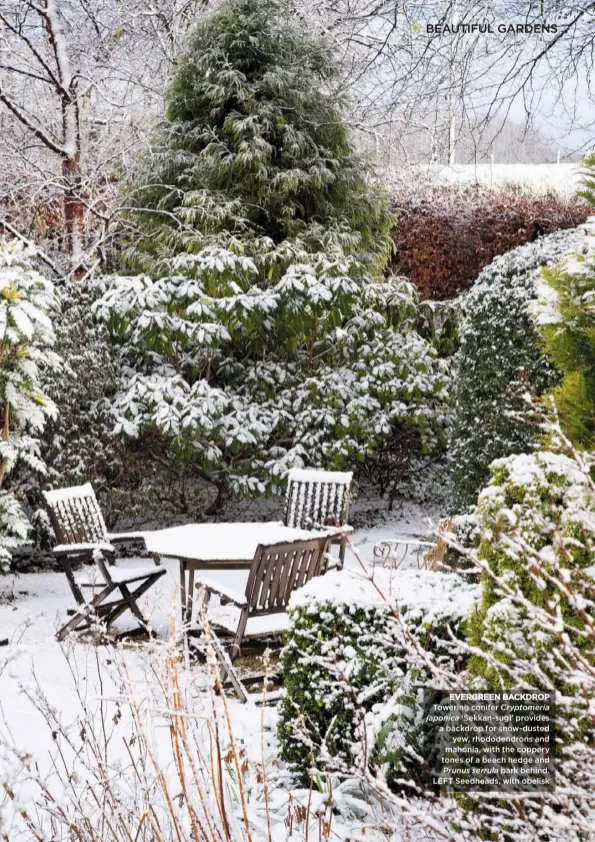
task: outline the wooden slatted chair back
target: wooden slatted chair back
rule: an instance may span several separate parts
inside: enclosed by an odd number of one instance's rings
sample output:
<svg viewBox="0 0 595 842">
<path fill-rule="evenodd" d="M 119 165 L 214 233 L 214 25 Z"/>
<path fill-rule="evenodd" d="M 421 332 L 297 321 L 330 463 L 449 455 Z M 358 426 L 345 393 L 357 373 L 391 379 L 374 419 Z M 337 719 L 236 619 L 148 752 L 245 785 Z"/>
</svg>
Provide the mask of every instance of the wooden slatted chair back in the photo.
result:
<svg viewBox="0 0 595 842">
<path fill-rule="evenodd" d="M 313 529 L 329 526 L 341 526 L 347 524 L 349 509 L 351 484 L 353 476 L 352 472 L 331 472 L 303 469 L 292 469 L 289 473 L 285 517 L 285 525 L 296 528 Z"/>
<path fill-rule="evenodd" d="M 84 544 L 107 542 L 107 529 L 91 483 L 79 486 L 44 492 L 47 510 L 59 544 Z"/>
<path fill-rule="evenodd" d="M 277 613 L 285 610 L 292 592 L 323 571 L 330 541 L 327 536 L 314 539 L 270 545 L 259 545 L 249 575 L 245 593 L 250 613 Z"/>
</svg>

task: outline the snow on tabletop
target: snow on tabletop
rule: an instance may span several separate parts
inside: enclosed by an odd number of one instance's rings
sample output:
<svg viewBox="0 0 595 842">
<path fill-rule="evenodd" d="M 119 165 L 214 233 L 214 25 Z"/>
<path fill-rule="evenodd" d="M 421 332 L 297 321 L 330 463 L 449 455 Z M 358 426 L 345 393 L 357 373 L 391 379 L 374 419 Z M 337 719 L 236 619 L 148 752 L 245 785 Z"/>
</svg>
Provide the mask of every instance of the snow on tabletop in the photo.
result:
<svg viewBox="0 0 595 842">
<path fill-rule="evenodd" d="M 77 498 L 94 497 L 95 495 L 91 483 L 87 483 L 79 486 L 74 486 L 69 488 L 57 489 L 43 492 L 43 494 L 48 503 L 57 503 L 66 500 Z"/>
<path fill-rule="evenodd" d="M 353 472 L 343 472 L 318 470 L 309 468 L 305 469 L 294 468 L 289 471 L 289 480 L 297 482 L 306 482 L 329 483 L 347 484 L 351 483 L 353 476 Z"/>
<path fill-rule="evenodd" d="M 412 611 L 421 611 L 428 622 L 432 622 L 443 616 L 459 619 L 468 616 L 480 595 L 480 585 L 468 583 L 456 574 L 442 573 L 425 570 L 403 569 L 399 570 L 376 570 L 372 581 L 363 573 L 353 570 L 333 571 L 312 580 L 306 585 L 292 594 L 289 604 L 289 610 L 310 606 L 314 607 L 322 603 L 336 605 L 348 605 L 352 608 L 388 608 L 393 605 L 407 607 L 409 615 Z"/>
<path fill-rule="evenodd" d="M 166 556 L 188 558 L 202 561 L 249 560 L 253 558 L 259 544 L 268 545 L 320 538 L 326 533 L 335 534 L 335 529 L 317 531 L 286 527 L 280 522 L 255 523 L 214 523 L 192 524 L 144 533 L 145 543 L 148 551 Z"/>
<path fill-rule="evenodd" d="M 115 541 L 123 539 L 145 539 L 146 531 L 128 531 L 130 532 L 107 533 L 107 537 L 109 541 Z"/>
</svg>

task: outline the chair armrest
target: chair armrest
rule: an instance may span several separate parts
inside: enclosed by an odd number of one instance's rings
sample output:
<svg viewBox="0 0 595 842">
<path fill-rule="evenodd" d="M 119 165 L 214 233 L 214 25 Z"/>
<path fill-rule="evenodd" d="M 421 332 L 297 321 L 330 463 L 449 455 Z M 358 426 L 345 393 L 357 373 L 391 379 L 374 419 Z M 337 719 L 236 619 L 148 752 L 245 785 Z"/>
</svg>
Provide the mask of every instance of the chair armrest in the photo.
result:
<svg viewBox="0 0 595 842">
<path fill-rule="evenodd" d="M 205 588 L 209 593 L 216 594 L 239 607 L 243 607 L 248 604 L 246 597 L 239 594 L 234 590 L 219 582 L 207 581 L 200 579 L 197 580 L 195 587 L 198 589 Z"/>
<path fill-rule="evenodd" d="M 67 544 L 56 545 L 53 549 L 53 553 L 57 555 L 79 555 L 88 553 L 91 554 L 95 551 L 98 550 L 103 553 L 114 554 L 114 548 L 111 543 L 103 542 L 97 542 L 93 543 Z"/>
<path fill-rule="evenodd" d="M 354 528 L 350 524 L 337 525 L 339 526 L 328 525 L 320 528 L 320 531 L 335 539 L 347 537 L 354 532 Z"/>
</svg>

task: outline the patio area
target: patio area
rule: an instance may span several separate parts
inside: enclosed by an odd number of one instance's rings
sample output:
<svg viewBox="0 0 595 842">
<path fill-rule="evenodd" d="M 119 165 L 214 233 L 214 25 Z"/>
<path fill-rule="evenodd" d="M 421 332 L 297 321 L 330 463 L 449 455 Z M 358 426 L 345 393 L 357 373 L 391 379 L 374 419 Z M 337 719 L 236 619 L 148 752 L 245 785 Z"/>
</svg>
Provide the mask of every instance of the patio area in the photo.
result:
<svg viewBox="0 0 595 842">
<path fill-rule="evenodd" d="M 86 698 L 92 700 L 119 692 L 115 675 L 110 688 L 110 668 L 115 657 L 112 645 L 92 645 L 88 635 L 72 636 L 62 645 L 55 640 L 56 630 L 67 620 L 66 611 L 72 607 L 73 601 L 67 579 L 62 571 L 7 575 L 0 580 L 0 680 L 2 687 L 0 705 L 3 722 L 11 722 L 11 738 L 21 749 L 32 753 L 44 768 L 53 745 L 51 735 L 43 718 L 31 701 L 41 695 L 58 710 L 63 721 L 75 720 L 79 706 L 78 693 L 83 692 Z M 150 620 L 156 646 L 167 644 L 173 619 L 179 629 L 181 617 L 179 594 L 179 564 L 177 559 L 164 558 L 162 563 L 167 571 L 139 601 L 142 611 Z M 351 541 L 365 565 L 372 565 L 374 547 L 384 540 L 415 540 L 431 531 L 425 520 L 427 511 L 408 503 L 400 512 L 380 525 L 355 531 Z M 120 649 L 132 680 L 138 683 L 139 692 L 146 693 L 150 682 L 146 639 L 123 641 Z M 260 756 L 260 710 L 230 697 L 229 704 L 238 710 L 233 722 L 238 738 L 254 744 L 254 751 Z M 201 578 L 214 580 L 242 593 L 249 570 L 214 570 L 201 572 Z M 127 612 L 115 621 L 113 631 L 118 632 L 135 626 L 134 618 Z M 130 558 L 118 561 L 123 569 L 146 565 L 147 559 Z M 347 569 L 360 566 L 352 551 L 348 548 L 344 564 Z M 276 715 L 275 707 L 267 707 L 265 715 L 273 734 Z M 197 663 L 190 668 L 191 677 L 200 684 L 202 666 Z M 243 665 L 240 659 L 238 673 L 243 674 Z M 405 565 L 415 563 L 413 556 Z"/>
</svg>

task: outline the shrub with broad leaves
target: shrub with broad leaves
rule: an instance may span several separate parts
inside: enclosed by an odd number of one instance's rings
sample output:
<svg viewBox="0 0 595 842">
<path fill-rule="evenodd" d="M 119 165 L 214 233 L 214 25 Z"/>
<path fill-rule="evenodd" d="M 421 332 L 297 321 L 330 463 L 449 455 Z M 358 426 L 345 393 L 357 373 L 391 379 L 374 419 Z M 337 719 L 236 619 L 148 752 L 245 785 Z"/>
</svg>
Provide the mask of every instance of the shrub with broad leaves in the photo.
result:
<svg viewBox="0 0 595 842">
<path fill-rule="evenodd" d="M 46 469 L 41 457 L 39 440 L 48 419 L 56 417 L 56 406 L 43 391 L 41 381 L 44 372 L 59 367 L 59 359 L 52 349 L 55 341 L 52 318 L 58 308 L 52 283 L 35 269 L 35 252 L 18 241 L 1 240 L 0 245 L 0 539 L 0 572 L 5 572 L 9 567 L 12 551 L 25 543 L 29 535 L 29 524 L 19 500 L 20 495 L 18 468 L 35 475 L 44 474 Z"/>
</svg>

